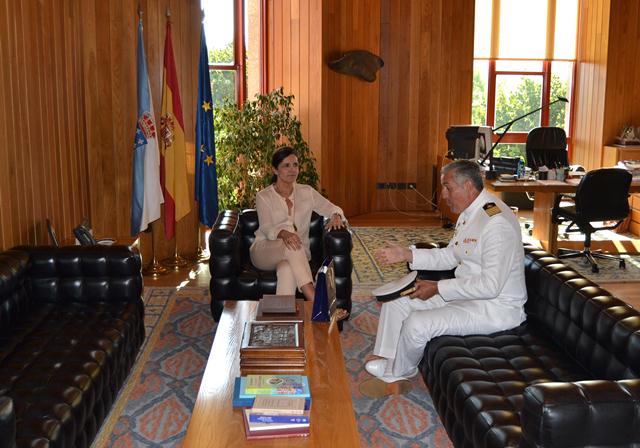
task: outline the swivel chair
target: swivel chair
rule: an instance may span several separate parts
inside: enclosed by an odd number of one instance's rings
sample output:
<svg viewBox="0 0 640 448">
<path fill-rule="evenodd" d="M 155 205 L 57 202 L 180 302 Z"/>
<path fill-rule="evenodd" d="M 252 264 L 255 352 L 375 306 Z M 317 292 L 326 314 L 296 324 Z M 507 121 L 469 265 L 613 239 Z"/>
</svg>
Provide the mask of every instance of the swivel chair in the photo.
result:
<svg viewBox="0 0 640 448">
<path fill-rule="evenodd" d="M 553 223 L 559 223 L 570 222 L 565 232 L 580 232 L 585 235 L 584 246 L 583 250 L 559 249 L 559 258 L 571 258 L 584 256 L 590 262 L 592 272 L 596 273 L 600 270 L 595 258 L 618 260 L 620 269 L 625 268 L 625 262 L 621 257 L 590 250 L 592 233 L 598 230 L 607 230 L 616 228 L 626 219 L 630 211 L 628 200 L 629 189 L 633 176 L 626 170 L 615 168 L 606 168 L 587 172 L 578 185 L 574 198 L 574 205 L 565 207 L 560 205 L 562 196 L 557 197 L 552 213 Z M 608 225 L 605 221 L 615 221 L 615 224 Z M 599 227 L 593 226 L 594 222 L 602 223 Z"/>
<path fill-rule="evenodd" d="M 567 139 L 564 129 L 556 127 L 538 127 L 531 130 L 528 135 L 525 147 L 527 166 L 536 171 L 543 165 L 549 168 L 554 168 L 558 166 L 564 167 L 568 166 Z"/>
</svg>

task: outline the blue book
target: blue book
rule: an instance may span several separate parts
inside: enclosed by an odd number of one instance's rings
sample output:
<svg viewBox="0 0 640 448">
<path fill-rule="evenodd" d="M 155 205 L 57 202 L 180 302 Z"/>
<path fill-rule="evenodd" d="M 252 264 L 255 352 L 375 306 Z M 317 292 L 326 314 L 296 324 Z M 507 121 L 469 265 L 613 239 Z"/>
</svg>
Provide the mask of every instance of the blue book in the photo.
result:
<svg viewBox="0 0 640 448">
<path fill-rule="evenodd" d="M 249 421 L 257 423 L 284 423 L 305 424 L 309 423 L 309 415 L 273 415 L 261 414 L 249 413 Z"/>
<path fill-rule="evenodd" d="M 240 396 L 241 384 L 241 377 L 236 377 L 234 381 L 234 388 L 232 402 L 232 406 L 235 408 L 252 407 L 254 402 L 255 396 L 245 397 L 244 398 Z M 311 398 L 306 396 L 305 401 L 305 410 L 309 410 L 311 405 Z"/>
<path fill-rule="evenodd" d="M 302 388 L 302 392 L 294 394 L 286 394 L 287 396 L 298 397 L 310 398 L 310 391 L 308 381 L 308 377 L 305 375 L 301 376 Z M 239 398 L 246 399 L 251 398 L 251 399 L 255 398 L 257 394 L 246 393 L 246 377 L 241 377 L 241 383 L 240 387 Z M 264 394 L 267 395 L 274 395 L 272 394 Z"/>
</svg>

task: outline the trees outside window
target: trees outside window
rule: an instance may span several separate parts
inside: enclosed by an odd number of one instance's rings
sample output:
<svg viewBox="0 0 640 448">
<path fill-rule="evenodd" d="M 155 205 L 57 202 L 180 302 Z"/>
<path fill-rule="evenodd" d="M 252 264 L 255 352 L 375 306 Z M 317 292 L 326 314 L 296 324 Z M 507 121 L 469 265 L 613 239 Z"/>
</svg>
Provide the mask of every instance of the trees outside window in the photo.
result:
<svg viewBox="0 0 640 448">
<path fill-rule="evenodd" d="M 209 65 L 214 105 L 219 106 L 224 102 L 234 103 L 240 107 L 248 97 L 260 93 L 261 85 L 261 74 L 264 57 L 261 53 L 263 49 L 264 33 L 262 16 L 265 8 L 266 0 L 201 0 L 201 6 L 205 12 L 204 23 L 209 55 Z"/>
<path fill-rule="evenodd" d="M 578 0 L 542 0 L 535 2 L 524 0 L 476 0 L 472 113 L 472 123 L 497 128 L 514 119 L 551 102 L 560 97 L 572 99 L 577 33 L 577 22 Z M 559 102 L 515 122 L 493 153 L 497 156 L 519 156 L 525 158 L 525 144 L 528 132 L 537 126 L 555 126 L 565 128 L 569 147 L 571 143 L 570 103 Z"/>
</svg>

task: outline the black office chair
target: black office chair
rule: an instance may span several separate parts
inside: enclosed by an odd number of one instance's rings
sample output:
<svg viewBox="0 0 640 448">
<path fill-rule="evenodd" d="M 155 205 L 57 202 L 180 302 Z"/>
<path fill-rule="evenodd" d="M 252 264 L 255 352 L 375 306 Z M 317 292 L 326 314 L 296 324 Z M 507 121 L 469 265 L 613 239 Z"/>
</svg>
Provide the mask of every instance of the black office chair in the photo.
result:
<svg viewBox="0 0 640 448">
<path fill-rule="evenodd" d="M 599 271 L 598 265 L 595 258 L 618 260 L 621 269 L 625 268 L 625 261 L 621 257 L 590 250 L 592 233 L 598 230 L 609 230 L 617 227 L 628 217 L 630 210 L 628 200 L 629 192 L 632 176 L 628 171 L 616 168 L 606 168 L 587 172 L 578 185 L 574 198 L 575 204 L 567 207 L 560 206 L 561 196 L 557 198 L 556 203 L 552 211 L 552 216 L 554 223 L 570 222 L 565 232 L 579 232 L 584 233 L 585 237 L 583 250 L 559 249 L 559 258 L 586 257 L 591 265 L 591 270 L 595 273 Z M 601 222 L 602 226 L 594 227 L 593 222 Z M 606 221 L 615 221 L 615 224 L 607 225 Z"/>
<path fill-rule="evenodd" d="M 525 147 L 527 164 L 533 171 L 537 171 L 543 165 L 549 168 L 564 167 L 568 167 L 567 139 L 564 129 L 556 127 L 538 127 L 531 130 L 528 134 Z"/>
</svg>

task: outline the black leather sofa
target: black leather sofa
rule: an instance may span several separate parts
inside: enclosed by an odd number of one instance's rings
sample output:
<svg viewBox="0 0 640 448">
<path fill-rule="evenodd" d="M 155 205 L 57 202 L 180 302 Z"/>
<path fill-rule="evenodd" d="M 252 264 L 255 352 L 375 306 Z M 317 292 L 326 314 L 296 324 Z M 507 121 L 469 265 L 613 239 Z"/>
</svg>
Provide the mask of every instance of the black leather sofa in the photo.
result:
<svg viewBox="0 0 640 448">
<path fill-rule="evenodd" d="M 141 262 L 138 254 L 123 246 L 22 247 L 0 253 L 0 447 L 86 447 L 90 445 L 132 366 L 144 338 Z"/>
<path fill-rule="evenodd" d="M 225 300 L 258 300 L 265 294 L 275 294 L 277 280 L 275 271 L 262 271 L 253 266 L 250 259 L 249 249 L 255 238 L 255 233 L 259 225 L 257 213 L 253 208 L 239 212 L 227 210 L 219 214 L 209 236 L 210 259 L 209 264 L 210 273 L 211 311 L 215 321 L 219 320 Z M 346 229 L 325 231 L 323 218 L 314 212 L 312 215 L 309 236 L 312 259 L 310 261 L 312 272 L 316 272 L 326 257 L 333 257 L 336 288 L 337 306 L 351 311 L 352 280 L 351 276 L 353 267 L 351 255 L 352 244 L 351 233 Z"/>
<path fill-rule="evenodd" d="M 475 335 L 463 337 L 445 336 L 434 339 L 427 345 L 420 369 L 441 418 L 455 447 L 628 447 L 640 445 L 640 313 L 568 267 L 545 251 L 525 246 L 525 263 L 528 298 L 526 305 L 527 319 L 523 324 L 514 329 L 485 336 Z"/>
</svg>

